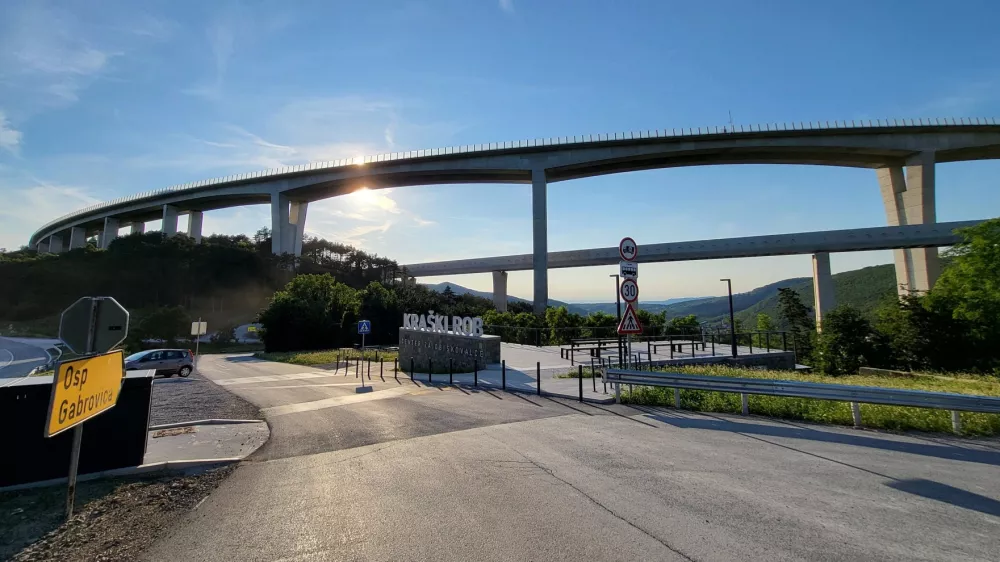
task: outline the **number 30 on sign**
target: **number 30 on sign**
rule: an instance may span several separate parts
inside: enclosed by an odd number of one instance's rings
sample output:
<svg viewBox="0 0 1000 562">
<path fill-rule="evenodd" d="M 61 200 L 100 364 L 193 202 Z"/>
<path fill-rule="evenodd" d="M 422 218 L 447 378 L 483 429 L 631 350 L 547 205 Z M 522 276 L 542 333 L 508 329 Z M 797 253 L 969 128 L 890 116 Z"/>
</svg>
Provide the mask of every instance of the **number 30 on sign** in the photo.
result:
<svg viewBox="0 0 1000 562">
<path fill-rule="evenodd" d="M 620 294 L 623 300 L 628 303 L 634 303 L 638 297 L 638 289 L 637 282 L 633 279 L 625 279 L 622 283 L 620 289 Z"/>
</svg>

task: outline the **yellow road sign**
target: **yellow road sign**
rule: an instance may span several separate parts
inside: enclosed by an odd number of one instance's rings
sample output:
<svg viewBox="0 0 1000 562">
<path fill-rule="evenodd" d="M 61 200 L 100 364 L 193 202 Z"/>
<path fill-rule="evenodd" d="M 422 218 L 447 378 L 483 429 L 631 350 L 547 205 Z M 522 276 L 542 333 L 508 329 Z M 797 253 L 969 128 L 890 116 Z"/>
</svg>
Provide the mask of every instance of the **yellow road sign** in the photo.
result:
<svg viewBox="0 0 1000 562">
<path fill-rule="evenodd" d="M 119 350 L 96 356 L 68 361 L 59 364 L 55 371 L 48 418 L 45 430 L 46 437 L 50 437 L 75 426 L 111 408 L 116 404 L 121 388 L 124 375 L 123 353 Z"/>
</svg>

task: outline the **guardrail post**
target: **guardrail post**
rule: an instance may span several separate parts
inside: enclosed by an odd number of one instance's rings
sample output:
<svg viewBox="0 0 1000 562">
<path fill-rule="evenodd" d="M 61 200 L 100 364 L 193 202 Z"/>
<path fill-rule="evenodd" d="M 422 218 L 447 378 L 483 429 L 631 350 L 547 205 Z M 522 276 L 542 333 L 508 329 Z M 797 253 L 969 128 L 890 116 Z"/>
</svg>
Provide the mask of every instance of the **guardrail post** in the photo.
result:
<svg viewBox="0 0 1000 562">
<path fill-rule="evenodd" d="M 859 403 L 855 402 L 850 402 L 851 408 L 854 428 L 861 428 L 862 426 L 860 407 Z"/>
<path fill-rule="evenodd" d="M 449 385 L 453 385 L 453 358 L 449 358 Z"/>
<path fill-rule="evenodd" d="M 541 387 L 540 366 L 540 362 L 536 362 L 536 375 L 537 389 L 536 391 L 537 395 L 541 395 Z"/>
<path fill-rule="evenodd" d="M 953 432 L 957 434 L 962 434 L 962 423 L 959 411 L 951 411 L 951 417 Z"/>
<path fill-rule="evenodd" d="M 748 395 L 744 393 L 741 393 L 741 407 L 742 415 L 749 415 L 748 400 Z"/>
<path fill-rule="evenodd" d="M 621 403 L 621 384 L 619 381 L 618 383 L 614 383 L 615 389 L 615 399 L 616 403 Z"/>
<path fill-rule="evenodd" d="M 674 388 L 673 390 L 674 400 L 674 404 L 676 409 L 680 409 L 681 407 L 681 400 L 680 389 L 678 388 Z"/>
<path fill-rule="evenodd" d="M 506 388 L 506 365 L 505 360 L 502 360 L 502 389 L 505 390 Z"/>
</svg>

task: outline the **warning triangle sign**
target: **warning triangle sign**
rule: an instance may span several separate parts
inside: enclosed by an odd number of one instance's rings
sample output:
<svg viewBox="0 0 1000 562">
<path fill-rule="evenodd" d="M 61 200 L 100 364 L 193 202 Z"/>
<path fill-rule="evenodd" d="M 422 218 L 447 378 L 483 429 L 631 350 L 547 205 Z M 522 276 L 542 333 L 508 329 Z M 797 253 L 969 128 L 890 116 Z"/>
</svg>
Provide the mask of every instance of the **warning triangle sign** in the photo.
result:
<svg viewBox="0 0 1000 562">
<path fill-rule="evenodd" d="M 626 310 L 617 328 L 617 333 L 621 335 L 630 334 L 642 334 L 642 327 L 635 311 L 631 304 L 627 304 Z"/>
</svg>

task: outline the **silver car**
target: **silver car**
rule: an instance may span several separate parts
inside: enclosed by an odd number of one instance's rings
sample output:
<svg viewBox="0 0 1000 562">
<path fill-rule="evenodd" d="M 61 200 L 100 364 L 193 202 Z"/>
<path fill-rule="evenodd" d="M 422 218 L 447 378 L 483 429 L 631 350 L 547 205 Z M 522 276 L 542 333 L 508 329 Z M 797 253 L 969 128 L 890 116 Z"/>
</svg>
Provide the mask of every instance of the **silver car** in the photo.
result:
<svg viewBox="0 0 1000 562">
<path fill-rule="evenodd" d="M 194 370 L 194 359 L 191 350 L 171 349 L 155 349 L 136 353 L 125 358 L 125 370 L 156 370 L 155 374 L 170 377 L 176 374 L 182 377 L 188 377 Z"/>
</svg>

